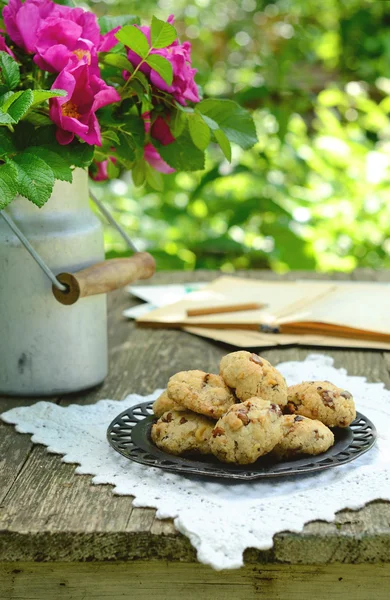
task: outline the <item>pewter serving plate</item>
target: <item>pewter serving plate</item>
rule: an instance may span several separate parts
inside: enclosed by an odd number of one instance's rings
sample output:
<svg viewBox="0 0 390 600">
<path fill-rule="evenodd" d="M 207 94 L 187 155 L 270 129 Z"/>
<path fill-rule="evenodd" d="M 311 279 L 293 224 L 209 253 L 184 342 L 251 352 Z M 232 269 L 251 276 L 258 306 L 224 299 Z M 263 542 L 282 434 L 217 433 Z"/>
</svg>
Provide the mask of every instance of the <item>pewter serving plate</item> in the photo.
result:
<svg viewBox="0 0 390 600">
<path fill-rule="evenodd" d="M 145 402 L 134 406 L 123 412 L 114 419 L 107 430 L 107 438 L 111 446 L 118 452 L 127 458 L 138 463 L 185 475 L 194 475 L 235 480 L 249 480 L 296 475 L 319 471 L 351 462 L 366 452 L 375 444 L 376 436 L 376 429 L 372 422 L 359 412 L 354 422 L 348 428 L 334 428 L 335 444 L 325 453 L 315 456 L 306 456 L 286 461 L 278 461 L 268 455 L 262 457 L 252 464 L 243 466 L 226 464 L 209 455 L 200 455 L 186 457 L 167 454 L 155 446 L 151 440 L 150 435 L 152 425 L 157 420 L 152 411 L 152 402 Z"/>
</svg>

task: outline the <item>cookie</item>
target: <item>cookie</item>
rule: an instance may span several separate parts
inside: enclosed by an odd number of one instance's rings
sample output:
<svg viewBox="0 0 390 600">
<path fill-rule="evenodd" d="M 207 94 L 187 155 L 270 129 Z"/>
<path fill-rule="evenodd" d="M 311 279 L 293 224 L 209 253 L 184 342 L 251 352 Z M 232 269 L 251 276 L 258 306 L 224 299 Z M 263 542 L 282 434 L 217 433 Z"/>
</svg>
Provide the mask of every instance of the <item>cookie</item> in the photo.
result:
<svg viewBox="0 0 390 600">
<path fill-rule="evenodd" d="M 284 434 L 283 438 L 275 447 L 272 452 L 280 458 L 290 458 L 296 455 L 303 454 L 315 455 L 323 453 L 331 447 L 334 443 L 334 436 L 331 430 L 321 422 L 317 420 L 313 420 L 300 415 L 287 415 L 283 417 L 283 422 L 282 426 Z"/>
<path fill-rule="evenodd" d="M 169 398 L 167 390 L 165 390 L 155 401 L 152 406 L 154 414 L 158 417 L 162 416 L 166 412 L 170 410 L 182 411 L 186 409 L 175 402 Z"/>
<path fill-rule="evenodd" d="M 329 427 L 347 427 L 356 417 L 356 411 L 354 401 L 351 393 L 334 385 L 327 381 L 310 381 L 288 387 L 288 400 L 286 408 L 286 412 L 293 414 L 298 414 L 313 419 L 317 419 Z"/>
<path fill-rule="evenodd" d="M 287 385 L 281 373 L 276 369 L 265 359 L 256 354 L 245 351 L 239 351 L 228 354 L 221 360 L 220 367 L 220 374 L 228 386 L 234 389 L 237 396 L 242 402 L 252 397 L 259 397 L 281 406 L 285 406 L 287 402 Z"/>
<path fill-rule="evenodd" d="M 236 400 L 235 396 L 219 375 L 211 374 L 199 370 L 181 371 L 170 378 L 167 389 L 169 397 L 177 403 L 182 406 L 197 413 L 207 416 L 216 420 L 221 417 Z"/>
<path fill-rule="evenodd" d="M 227 463 L 249 464 L 253 463 L 261 456 L 271 451 L 281 440 L 283 436 L 282 425 L 283 421 L 281 409 L 277 404 L 258 398 L 252 398 L 242 403 L 233 405 L 223 417 L 219 419 L 212 432 L 210 443 L 212 453 L 220 460 Z"/>
<path fill-rule="evenodd" d="M 170 454 L 179 455 L 187 453 L 197 453 L 208 454 L 211 452 L 209 443 L 215 422 L 210 420 L 205 417 L 189 411 L 177 411 L 173 410 L 164 413 L 160 419 L 152 426 L 151 435 L 152 441 L 162 450 Z"/>
</svg>

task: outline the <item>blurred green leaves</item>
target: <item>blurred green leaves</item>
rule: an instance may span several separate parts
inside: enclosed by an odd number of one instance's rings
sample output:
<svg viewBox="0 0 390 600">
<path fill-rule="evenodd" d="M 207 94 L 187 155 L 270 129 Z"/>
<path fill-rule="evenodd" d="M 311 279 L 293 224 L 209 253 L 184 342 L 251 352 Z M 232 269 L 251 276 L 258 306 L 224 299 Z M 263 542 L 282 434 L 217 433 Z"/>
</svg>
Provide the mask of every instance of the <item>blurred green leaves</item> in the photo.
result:
<svg viewBox="0 0 390 600">
<path fill-rule="evenodd" d="M 97 190 L 132 236 L 154 253 L 159 268 L 219 268 L 225 271 L 269 266 L 280 271 L 291 269 L 348 270 L 358 267 L 390 268 L 390 78 L 388 68 L 390 57 L 387 2 L 330 1 L 324 10 L 323 0 L 248 0 L 238 1 L 212 0 L 189 3 L 185 0 L 169 0 L 157 10 L 155 1 L 143 0 L 141 18 L 147 22 L 154 13 L 164 22 L 170 12 L 175 13 L 175 26 L 182 39 L 188 38 L 192 44 L 193 66 L 199 70 L 196 79 L 201 86 L 206 99 L 199 104 L 197 113 L 209 128 L 215 144 L 230 158 L 226 139 L 242 145 L 233 147 L 231 166 L 224 161 L 219 150 L 213 150 L 206 155 L 206 172 L 164 175 L 164 191 L 157 191 L 159 182 L 148 182 L 144 167 L 140 167 L 144 188 L 135 189 L 131 180 L 115 181 Z M 249 126 L 243 134 L 227 130 L 213 109 L 211 94 L 253 109 L 259 141 L 253 147 L 253 131 Z M 178 110 L 169 125 L 178 136 L 186 129 L 186 142 L 202 154 L 204 130 L 199 119 Z M 127 251 L 118 235 L 107 227 L 106 242 L 111 256 Z M 107 8 L 111 12 L 139 12 L 139 3 L 118 0 Z M 183 164 L 179 148 L 173 146 L 171 156 L 162 156 L 170 164 Z"/>
</svg>

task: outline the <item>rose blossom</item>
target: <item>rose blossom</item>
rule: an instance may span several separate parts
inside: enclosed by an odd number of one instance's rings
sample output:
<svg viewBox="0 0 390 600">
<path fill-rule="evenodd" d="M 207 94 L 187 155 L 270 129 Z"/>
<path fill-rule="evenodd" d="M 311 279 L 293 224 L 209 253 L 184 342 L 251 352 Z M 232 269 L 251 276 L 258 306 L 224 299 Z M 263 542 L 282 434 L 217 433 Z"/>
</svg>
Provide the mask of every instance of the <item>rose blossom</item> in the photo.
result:
<svg viewBox="0 0 390 600">
<path fill-rule="evenodd" d="M 100 43 L 100 29 L 95 15 L 77 8 L 72 8 L 59 6 L 54 9 L 49 17 L 40 26 L 37 34 L 36 45 L 36 53 L 34 61 L 40 69 L 52 72 L 59 72 L 65 67 L 70 57 L 75 54 L 78 58 L 86 56 L 90 65 L 98 72 L 97 47 Z"/>
<path fill-rule="evenodd" d="M 146 112 L 142 116 L 145 126 L 146 133 L 150 133 L 152 138 L 156 139 L 163 145 L 167 145 L 176 140 L 172 135 L 168 125 L 163 118 L 159 116 L 151 126 L 150 113 Z M 175 172 L 175 170 L 166 163 L 161 157 L 159 153 L 151 143 L 145 144 L 144 153 L 144 159 L 155 169 L 160 172 L 167 174 Z"/>
<path fill-rule="evenodd" d="M 10 0 L 8 5 L 3 9 L 3 16 L 7 31 L 13 41 L 29 53 L 38 53 L 34 60 L 41 69 L 53 72 L 58 72 L 64 68 L 71 54 L 86 55 L 91 63 L 92 48 L 96 56 L 96 50 L 100 44 L 100 29 L 95 15 L 80 8 L 74 8 L 58 5 L 50 0 L 28 0 L 23 4 L 18 0 Z"/>
<path fill-rule="evenodd" d="M 193 102 L 200 102 L 197 86 L 193 78 L 198 70 L 191 68 L 191 46 L 190 42 L 185 42 L 181 44 L 176 40 L 169 46 L 162 49 L 153 49 L 150 54 L 157 54 L 165 58 L 172 64 L 173 72 L 173 80 L 171 85 L 167 85 L 158 73 L 145 63 L 140 66 L 140 70 L 149 77 L 152 84 L 161 90 L 170 93 L 180 104 L 185 105 L 187 100 Z M 138 66 L 142 60 L 140 56 L 128 48 L 128 58 L 134 67 Z M 144 33 L 150 44 L 150 27 L 133 25 Z M 172 14 L 166 22 L 172 24 L 174 18 Z"/>
<path fill-rule="evenodd" d="M 62 89 L 67 92 L 67 96 L 50 99 L 50 119 L 59 126 L 56 135 L 57 141 L 63 145 L 70 143 L 76 135 L 89 144 L 101 146 L 101 134 L 98 120 L 95 113 L 99 109 L 109 104 L 120 101 L 120 96 L 114 88 L 109 86 L 90 69 L 86 57 L 82 57 L 79 61 L 77 57 L 72 57 L 67 66 L 58 76 L 53 84 L 52 89 Z"/>
<path fill-rule="evenodd" d="M 93 43 L 89 40 L 82 38 L 82 27 L 73 21 L 50 16 L 43 24 L 38 35 L 36 46 L 37 53 L 33 59 L 40 69 L 51 72 L 57 73 L 66 67 L 70 57 L 73 55 L 80 59 L 85 56 L 89 65 L 95 69 L 97 74 L 99 73 L 96 49 Z"/>
<path fill-rule="evenodd" d="M 98 49 L 99 52 L 108 52 L 119 43 L 115 36 L 115 35 L 121 28 L 121 26 L 117 26 L 117 27 L 113 29 L 106 34 L 100 36 L 100 41 Z"/>
<path fill-rule="evenodd" d="M 43 19 L 47 18 L 56 5 L 50 0 L 27 0 L 24 4 L 19 0 L 10 0 L 3 10 L 3 17 L 7 33 L 15 44 L 29 53 L 34 53 L 37 37 L 37 33 Z"/>
</svg>

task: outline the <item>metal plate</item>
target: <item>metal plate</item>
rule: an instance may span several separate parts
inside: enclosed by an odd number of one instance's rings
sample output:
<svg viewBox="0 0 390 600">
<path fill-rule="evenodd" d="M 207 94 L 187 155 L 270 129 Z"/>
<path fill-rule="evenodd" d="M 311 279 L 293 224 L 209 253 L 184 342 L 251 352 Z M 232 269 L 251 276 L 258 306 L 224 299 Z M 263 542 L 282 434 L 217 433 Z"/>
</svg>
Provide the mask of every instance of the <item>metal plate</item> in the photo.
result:
<svg viewBox="0 0 390 600">
<path fill-rule="evenodd" d="M 124 456 L 138 463 L 167 470 L 175 473 L 188 474 L 235 480 L 252 480 L 275 477 L 288 476 L 314 472 L 341 465 L 352 461 L 366 452 L 374 445 L 376 438 L 376 429 L 372 422 L 359 412 L 354 422 L 347 428 L 334 428 L 335 444 L 325 453 L 315 456 L 306 456 L 286 461 L 277 461 L 269 455 L 260 458 L 254 464 L 242 466 L 222 463 L 212 456 L 190 456 L 186 457 L 167 454 L 156 447 L 150 439 L 150 433 L 152 425 L 156 420 L 152 410 L 152 402 L 144 402 L 128 409 L 115 418 L 108 428 L 107 438 L 111 446 Z"/>
</svg>

